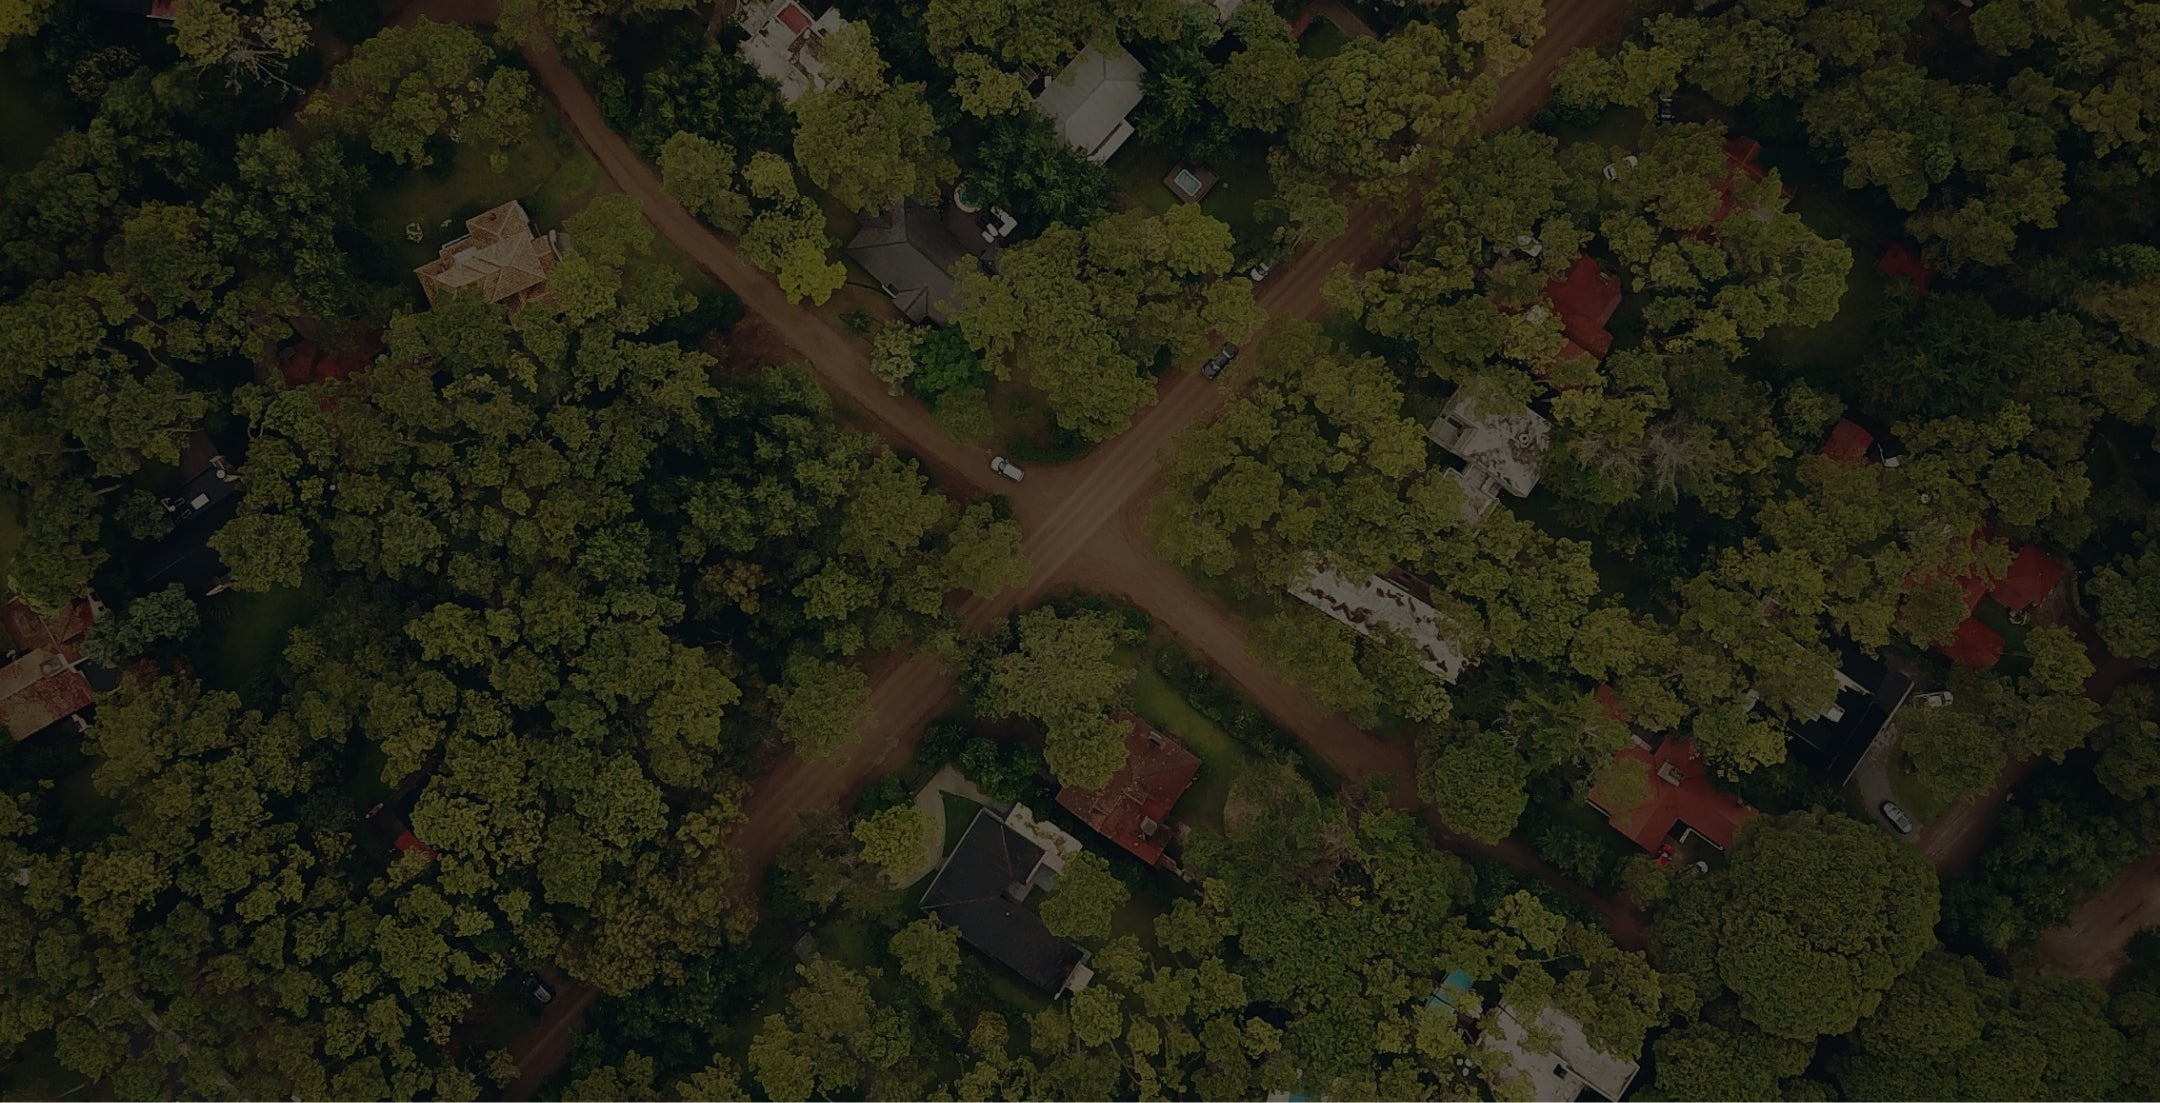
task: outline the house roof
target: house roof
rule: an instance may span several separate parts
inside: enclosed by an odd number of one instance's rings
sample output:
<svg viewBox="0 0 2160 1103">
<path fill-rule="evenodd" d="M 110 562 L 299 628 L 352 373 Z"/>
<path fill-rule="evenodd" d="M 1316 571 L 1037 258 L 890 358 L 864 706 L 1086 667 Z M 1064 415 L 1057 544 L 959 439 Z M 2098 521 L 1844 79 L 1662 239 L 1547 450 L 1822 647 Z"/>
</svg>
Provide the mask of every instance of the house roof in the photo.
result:
<svg viewBox="0 0 2160 1103">
<path fill-rule="evenodd" d="M 1419 651 L 1422 667 L 1452 684 L 1470 663 L 1442 629 L 1436 610 L 1398 583 L 1375 574 L 1360 584 L 1315 564 L 1306 578 L 1285 587 L 1297 598 L 1367 636 L 1375 624 L 1386 624 L 1406 636 Z"/>
<path fill-rule="evenodd" d="M 1515 1078 L 1500 1074 L 1495 1080 L 1527 1078 L 1531 1090 L 1515 1094 L 1538 1100 L 1575 1101 L 1588 1091 L 1603 1099 L 1616 1100 L 1624 1095 L 1639 1070 L 1638 1062 L 1599 1050 L 1588 1041 L 1579 1021 L 1549 1005 L 1530 1017 L 1543 1042 L 1531 1040 L 1531 1031 L 1521 1022 L 1521 1009 L 1503 1002 L 1496 1017 L 1494 1029 L 1482 1032 L 1479 1041 L 1481 1047 L 1506 1054 L 1515 1066 Z"/>
<path fill-rule="evenodd" d="M 544 282 L 559 256 L 553 234 L 536 236 L 522 204 L 513 199 L 466 221 L 467 234 L 442 246 L 438 258 L 414 270 L 431 305 L 442 295 L 476 287 L 488 302 L 506 302 L 514 309 L 545 293 Z"/>
<path fill-rule="evenodd" d="M 1063 138 L 1097 162 L 1107 161 L 1134 131 L 1126 116 L 1143 98 L 1142 80 L 1146 67 L 1121 48 L 1114 45 L 1115 55 L 1108 55 L 1091 45 L 1083 49 L 1061 72 L 1047 81 L 1035 100 L 1038 110 L 1054 119 Z"/>
<path fill-rule="evenodd" d="M 1843 785 L 1912 692 L 1912 680 L 1880 659 L 1867 656 L 1848 640 L 1838 639 L 1831 642 L 1837 657 L 1837 691 L 1830 708 L 1821 715 L 1787 726 L 1797 756 Z"/>
<path fill-rule="evenodd" d="M 13 650 L 22 651 L 44 650 L 56 653 L 71 661 L 83 657 L 78 645 L 98 616 L 96 606 L 88 599 L 77 599 L 52 614 L 40 612 L 18 597 L 0 606 L 0 623 L 4 625 Z"/>
<path fill-rule="evenodd" d="M 2000 659 L 2005 642 L 1999 633 L 1976 618 L 1969 617 L 1959 624 L 1952 642 L 1937 650 L 1961 665 L 1973 668 L 1986 668 L 1994 666 Z"/>
<path fill-rule="evenodd" d="M 1543 292 L 1562 319 L 1569 344 L 1562 356 L 1587 354 L 1600 359 L 1610 351 L 1613 336 L 1605 327 L 1622 299 L 1618 278 L 1602 271 L 1595 261 L 1586 255 L 1579 255 L 1564 278 L 1548 282 Z"/>
<path fill-rule="evenodd" d="M 968 253 L 935 210 L 903 200 L 880 215 L 862 219 L 862 227 L 846 247 L 846 252 L 881 284 L 897 306 L 910 320 L 944 323 L 956 289 L 951 267 Z"/>
<path fill-rule="evenodd" d="M 1877 264 L 1877 270 L 1885 276 L 1908 279 L 1922 296 L 1927 293 L 1929 281 L 1936 273 L 1936 269 L 1926 263 L 1902 242 L 1893 242 L 1884 252 Z"/>
<path fill-rule="evenodd" d="M 823 38 L 846 25 L 837 7 L 830 7 L 814 20 L 796 0 L 768 0 L 764 3 L 745 3 L 738 9 L 737 20 L 749 32 L 738 48 L 740 53 L 760 74 L 777 85 L 783 102 L 791 105 L 812 88 L 824 88 L 828 82 L 818 54 Z"/>
<path fill-rule="evenodd" d="M 1832 429 L 1821 449 L 1822 454 L 1838 461 L 1852 461 L 1864 459 L 1874 440 L 1873 436 L 1867 429 L 1848 419 L 1841 418 Z"/>
<path fill-rule="evenodd" d="M 1996 601 L 2012 611 L 2022 610 L 2037 604 L 2051 592 L 2066 571 L 2065 565 L 2033 544 L 2027 543 L 2018 550 L 2004 577 L 1994 584 L 1993 595 Z"/>
<path fill-rule="evenodd" d="M 788 31 L 799 35 L 809 30 L 813 21 L 798 4 L 790 0 L 780 7 L 774 15 Z"/>
<path fill-rule="evenodd" d="M 1164 824 L 1176 802 L 1191 784 L 1201 766 L 1198 758 L 1178 743 L 1134 718 L 1125 736 L 1126 763 L 1101 790 L 1067 786 L 1057 794 L 1057 802 L 1100 833 L 1151 865 L 1160 859 L 1171 834 Z"/>
<path fill-rule="evenodd" d="M 1525 408 L 1500 416 L 1483 412 L 1476 396 L 1467 388 L 1460 390 L 1429 428 L 1427 437 L 1468 464 L 1489 471 L 1507 491 L 1517 496 L 1529 496 L 1538 480 L 1543 459 L 1551 447 L 1551 424 L 1535 411 Z"/>
<path fill-rule="evenodd" d="M 1635 807 L 1616 807 L 1619 797 L 1607 786 L 1594 787 L 1588 795 L 1590 802 L 1607 813 L 1611 825 L 1649 852 L 1655 852 L 1681 823 L 1722 849 L 1729 848 L 1740 824 L 1757 813 L 1734 796 L 1715 787 L 1709 780 L 1707 769 L 1691 742 L 1668 737 L 1653 751 L 1632 745 L 1615 753 L 1615 760 L 1640 763 L 1645 771 L 1646 795 Z"/>
<path fill-rule="evenodd" d="M 5 727 L 16 741 L 27 739 L 93 704 L 96 696 L 87 678 L 72 667 L 67 659 L 49 651 L 33 650 L 0 669 L 0 727 Z"/>
<path fill-rule="evenodd" d="M 966 942 L 1009 968 L 1045 992 L 1056 993 L 1085 955 L 1076 944 L 1052 935 L 1039 917 L 1007 895 L 1012 886 L 1026 884 L 1045 855 L 1044 849 L 1011 830 L 992 811 L 982 809 L 951 852 L 921 899 L 923 910 L 957 929 Z"/>
</svg>

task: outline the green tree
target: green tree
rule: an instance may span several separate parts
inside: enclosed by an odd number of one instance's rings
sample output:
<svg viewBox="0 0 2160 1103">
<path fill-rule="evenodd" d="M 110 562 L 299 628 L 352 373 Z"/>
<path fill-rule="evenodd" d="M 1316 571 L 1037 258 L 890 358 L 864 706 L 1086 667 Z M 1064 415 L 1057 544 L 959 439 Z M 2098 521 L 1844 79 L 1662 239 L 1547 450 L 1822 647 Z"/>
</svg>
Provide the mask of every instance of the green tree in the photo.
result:
<svg viewBox="0 0 2160 1103">
<path fill-rule="evenodd" d="M 958 931 L 929 919 L 919 919 L 903 928 L 892 937 L 888 947 L 900 966 L 902 974 L 920 985 L 929 1003 L 940 1004 L 955 990 L 953 978 L 959 967 Z"/>
<path fill-rule="evenodd" d="M 987 665 L 982 693 L 983 707 L 993 715 L 1028 717 L 1043 725 L 1047 732 L 1045 755 L 1053 771 L 1065 784 L 1094 789 L 1105 785 L 1124 762 L 1123 726 L 1108 715 L 1109 710 L 1123 701 L 1134 674 L 1114 654 L 1128 634 L 1115 618 L 1105 613 L 1082 611 L 1064 615 L 1051 608 L 1037 608 L 1016 618 L 1016 650 L 994 656 Z"/>
<path fill-rule="evenodd" d="M 437 138 L 489 148 L 498 164 L 507 164 L 502 148 L 524 140 L 535 104 L 532 82 L 524 71 L 499 65 L 495 52 L 471 29 L 421 18 L 411 27 L 390 26 L 355 47 L 349 58 L 332 71 L 327 96 L 312 99 L 303 116 L 367 140 L 371 148 L 402 164 L 425 166 L 433 161 L 428 145 Z"/>
<path fill-rule="evenodd" d="M 1039 908 L 1041 918 L 1052 933 L 1060 937 L 1099 942 L 1109 939 L 1115 913 L 1129 897 L 1129 890 L 1112 874 L 1107 860 L 1091 852 L 1082 852 L 1067 859 L 1065 868 L 1059 876 L 1056 889 L 1044 898 Z"/>
<path fill-rule="evenodd" d="M 867 702 L 870 682 L 866 673 L 851 665 L 825 660 L 813 654 L 798 652 L 787 661 L 784 682 L 771 690 L 777 705 L 775 724 L 780 733 L 802 753 L 844 762 L 861 726 L 872 714 Z"/>
<path fill-rule="evenodd" d="M 820 51 L 830 79 L 826 87 L 807 90 L 792 106 L 799 123 L 795 141 L 795 161 L 810 179 L 856 211 L 877 211 L 898 198 L 933 203 L 957 173 L 919 83 L 890 83 L 866 24 L 852 21 L 824 39 Z"/>
<path fill-rule="evenodd" d="M 1503 735 L 1483 728 L 1457 738 L 1426 737 L 1420 740 L 1419 791 L 1449 828 L 1485 843 L 1496 843 L 1511 833 L 1527 802 L 1528 767 Z"/>
<path fill-rule="evenodd" d="M 907 801 L 857 820 L 852 833 L 861 846 L 864 860 L 881 869 L 890 877 L 898 877 L 916 869 L 921 862 L 930 827 L 928 818 L 917 804 Z"/>
</svg>

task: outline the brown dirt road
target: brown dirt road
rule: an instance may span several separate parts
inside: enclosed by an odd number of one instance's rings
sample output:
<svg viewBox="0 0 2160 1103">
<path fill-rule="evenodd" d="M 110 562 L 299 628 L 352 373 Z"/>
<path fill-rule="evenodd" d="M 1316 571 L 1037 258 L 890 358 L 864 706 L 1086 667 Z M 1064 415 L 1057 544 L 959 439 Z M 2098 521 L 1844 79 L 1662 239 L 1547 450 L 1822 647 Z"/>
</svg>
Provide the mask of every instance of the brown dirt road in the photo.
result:
<svg viewBox="0 0 2160 1103">
<path fill-rule="evenodd" d="M 1384 741 L 1319 708 L 1246 654 L 1242 622 L 1157 558 L 1137 523 L 1155 481 L 1158 458 L 1180 430 L 1217 410 L 1225 391 L 1188 370 L 1163 381 L 1158 398 L 1126 431 L 1073 464 L 1033 469 L 1023 484 L 1008 483 L 988 471 L 989 452 L 952 441 L 913 398 L 890 396 L 870 372 L 864 347 L 814 314 L 787 301 L 771 278 L 742 261 L 730 244 L 664 194 L 657 175 L 604 120 L 593 98 L 550 42 L 525 47 L 527 62 L 571 130 L 617 189 L 641 199 L 647 217 L 664 239 L 741 297 L 747 310 L 768 322 L 839 399 L 864 411 L 891 445 L 919 457 L 952 492 L 964 487 L 1011 496 L 1035 579 L 1022 590 L 965 603 L 959 614 L 973 630 L 1048 594 L 1082 586 L 1117 593 L 1145 609 L 1196 653 L 1214 663 L 1283 727 L 1348 780 L 1385 773 L 1410 778 L 1410 747 Z M 844 762 L 787 756 L 755 784 L 737 839 L 747 870 L 761 870 L 791 837 L 803 812 L 840 808 L 910 748 L 924 725 L 958 699 L 952 673 L 925 659 L 892 658 L 872 670 L 869 716 Z M 1544 102 L 1553 68 L 1577 46 L 1617 39 L 1624 28 L 1629 6 L 1617 0 L 1549 0 L 1545 34 L 1528 65 L 1505 78 L 1487 123 L 1495 129 L 1525 121 Z M 1321 285 L 1339 265 L 1360 269 L 1386 259 L 1395 241 L 1375 234 L 1398 209 L 1368 206 L 1355 211 L 1344 235 L 1310 247 L 1261 286 L 1260 303 L 1271 315 L 1312 318 L 1322 314 Z M 566 999 L 517 1047 L 522 1076 L 510 1098 L 524 1098 L 567 1056 L 569 1035 L 593 996 L 582 986 L 567 986 Z M 1640 914 L 1571 884 L 1517 843 L 1493 848 L 1450 837 L 1459 852 L 1496 859 L 1551 882 L 1597 908 L 1622 944 L 1640 946 L 1644 934 Z M 486 6 L 486 0 L 417 0 L 407 17 L 442 6 L 450 19 Z"/>
<path fill-rule="evenodd" d="M 2129 940 L 2140 931 L 2160 925 L 2160 855 L 2137 863 L 2122 872 L 2110 890 L 2080 902 L 2064 925 L 2044 933 L 2037 943 L 2043 959 L 2105 984 L 2129 963 L 2125 948 Z"/>
</svg>

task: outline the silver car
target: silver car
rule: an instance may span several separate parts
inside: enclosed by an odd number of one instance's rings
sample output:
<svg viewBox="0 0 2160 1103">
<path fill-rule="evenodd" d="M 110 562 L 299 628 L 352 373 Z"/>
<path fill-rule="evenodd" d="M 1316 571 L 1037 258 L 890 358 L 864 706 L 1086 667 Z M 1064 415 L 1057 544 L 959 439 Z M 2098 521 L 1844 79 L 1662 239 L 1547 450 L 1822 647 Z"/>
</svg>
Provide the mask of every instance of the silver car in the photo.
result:
<svg viewBox="0 0 2160 1103">
<path fill-rule="evenodd" d="M 990 468 L 996 473 L 1015 482 L 1021 482 L 1024 478 L 1024 473 L 1021 468 L 1001 456 L 993 456 L 990 462 Z"/>
<path fill-rule="evenodd" d="M 1914 822 L 1898 803 L 1885 800 L 1880 806 L 1880 812 L 1900 834 L 1911 834 L 1915 828 Z"/>
</svg>

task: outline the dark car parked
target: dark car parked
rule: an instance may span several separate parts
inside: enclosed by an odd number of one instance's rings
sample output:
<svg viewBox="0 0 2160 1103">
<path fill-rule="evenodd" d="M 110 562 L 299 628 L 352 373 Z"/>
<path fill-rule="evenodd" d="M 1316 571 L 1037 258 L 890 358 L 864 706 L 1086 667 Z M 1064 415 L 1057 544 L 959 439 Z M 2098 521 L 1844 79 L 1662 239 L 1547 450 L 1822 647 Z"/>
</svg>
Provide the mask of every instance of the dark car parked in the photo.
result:
<svg viewBox="0 0 2160 1103">
<path fill-rule="evenodd" d="M 1230 342 L 1225 342 L 1217 353 L 1205 362 L 1202 369 L 1204 377 L 1211 380 L 1217 377 L 1239 353 L 1239 346 Z"/>
</svg>

